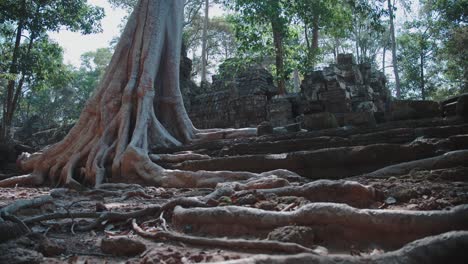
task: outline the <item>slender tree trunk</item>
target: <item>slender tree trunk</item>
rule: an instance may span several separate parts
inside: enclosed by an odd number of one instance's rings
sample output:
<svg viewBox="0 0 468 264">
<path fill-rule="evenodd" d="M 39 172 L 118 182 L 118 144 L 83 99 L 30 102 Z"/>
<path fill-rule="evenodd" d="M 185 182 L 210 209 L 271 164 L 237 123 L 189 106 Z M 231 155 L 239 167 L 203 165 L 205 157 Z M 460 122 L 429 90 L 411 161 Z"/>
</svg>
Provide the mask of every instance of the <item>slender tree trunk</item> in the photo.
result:
<svg viewBox="0 0 468 264">
<path fill-rule="evenodd" d="M 203 86 L 207 81 L 207 53 L 207 35 L 209 19 L 209 0 L 205 0 L 205 14 L 203 27 L 202 40 L 202 55 L 201 82 Z"/>
<path fill-rule="evenodd" d="M 360 32 L 358 27 L 356 27 L 355 30 L 355 44 L 356 56 L 356 60 L 359 64 L 360 58 L 360 51 L 359 46 Z M 355 23 L 357 26 L 357 23 L 355 19 Z"/>
<path fill-rule="evenodd" d="M 16 75 L 18 74 L 18 62 L 20 50 L 19 51 L 22 37 L 22 33 L 24 25 L 24 21 L 19 21 L 16 36 L 15 43 L 13 51 L 12 60 L 9 71 L 10 74 L 15 76 L 15 79 L 9 80 L 7 87 L 7 95 L 4 102 L 3 121 L 1 135 L 0 135 L 2 139 L 9 137 L 10 130 L 11 124 L 11 120 L 10 115 L 12 114 L 14 94 L 15 94 Z"/>
<path fill-rule="evenodd" d="M 337 56 L 339 52 L 339 43 L 338 38 L 335 37 L 334 40 L 334 51 L 333 49 L 334 60 L 336 63 L 337 59 Z"/>
<path fill-rule="evenodd" d="M 420 55 L 420 70 L 421 92 L 422 100 L 424 100 L 426 99 L 425 84 L 424 67 L 425 60 L 424 59 L 424 52 L 425 51 L 421 50 Z"/>
<path fill-rule="evenodd" d="M 21 76 L 21 78 L 16 87 L 13 98 L 11 107 L 11 111 L 9 113 L 7 117 L 7 121 L 12 125 L 14 114 L 18 105 L 20 97 L 25 80 L 26 77 L 24 73 Z M 25 59 L 29 58 L 34 42 L 35 38 L 35 34 L 33 32 L 30 37 L 26 54 L 24 57 Z"/>
<path fill-rule="evenodd" d="M 390 32 L 391 36 L 392 58 L 392 62 L 394 71 L 395 81 L 396 94 L 398 99 L 401 99 L 401 90 L 399 73 L 398 69 L 397 50 L 397 49 L 394 20 L 394 14 L 393 9 L 394 5 L 392 4 L 391 0 L 387 0 L 390 19 Z"/>
<path fill-rule="evenodd" d="M 275 48 L 276 60 L 276 68 L 278 80 L 277 82 L 279 95 L 283 95 L 286 94 L 285 80 L 284 61 L 283 37 L 283 33 L 280 25 L 278 25 L 276 21 L 272 20 L 271 22 L 272 26 L 274 44 Z"/>
<path fill-rule="evenodd" d="M 294 92 L 297 93 L 300 91 L 300 82 L 299 71 L 300 70 L 296 69 L 294 71 Z"/>
<path fill-rule="evenodd" d="M 311 50 L 311 46 L 308 32 L 308 24 L 306 23 L 304 23 L 304 33 L 306 42 L 307 50 L 309 51 Z"/>
<path fill-rule="evenodd" d="M 385 45 L 383 48 L 382 63 L 382 71 L 385 76 L 385 70 L 386 64 L 385 59 L 386 61 L 386 52 L 387 50 Z"/>
<path fill-rule="evenodd" d="M 319 17 L 317 14 L 313 19 L 312 39 L 312 48 L 314 52 L 319 48 Z"/>
</svg>

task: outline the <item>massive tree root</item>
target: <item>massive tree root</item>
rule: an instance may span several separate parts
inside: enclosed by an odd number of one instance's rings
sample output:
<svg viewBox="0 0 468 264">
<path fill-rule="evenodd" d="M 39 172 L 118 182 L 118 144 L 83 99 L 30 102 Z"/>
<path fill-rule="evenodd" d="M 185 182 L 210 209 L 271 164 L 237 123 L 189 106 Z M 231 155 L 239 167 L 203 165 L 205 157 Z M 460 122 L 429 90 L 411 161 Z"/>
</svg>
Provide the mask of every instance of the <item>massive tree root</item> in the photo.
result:
<svg viewBox="0 0 468 264">
<path fill-rule="evenodd" d="M 264 177 L 260 179 L 252 179 L 244 183 L 240 182 L 224 183 L 218 185 L 216 191 L 205 198 L 217 199 L 218 197 L 228 195 L 238 197 L 246 195 L 253 191 L 258 195 L 264 195 L 273 194 L 277 196 L 288 196 L 303 197 L 312 202 L 327 202 L 344 203 L 355 207 L 362 208 L 368 207 L 374 203 L 383 200 L 383 194 L 379 192 L 373 187 L 363 185 L 353 181 L 329 180 L 320 180 L 303 184 L 299 186 L 295 185 L 290 185 L 286 179 L 275 177 Z"/>
<path fill-rule="evenodd" d="M 173 232 L 163 231 L 159 231 L 155 233 L 148 232 L 144 230 L 137 224 L 135 219 L 133 219 L 132 224 L 134 231 L 141 236 L 157 240 L 167 240 L 185 243 L 200 246 L 217 247 L 233 249 L 238 249 L 252 251 L 258 251 L 279 252 L 293 254 L 307 252 L 307 253 L 320 254 L 321 250 L 315 250 L 293 243 L 285 243 L 274 241 L 248 240 L 242 239 L 231 239 L 209 238 L 180 235 Z"/>
<path fill-rule="evenodd" d="M 272 264 L 301 263 L 315 263 L 319 264 L 332 263 L 352 264 L 357 263 L 373 263 L 382 264 L 386 263 L 417 264 L 424 263 L 428 264 L 449 263 L 466 263 L 467 259 L 466 250 L 468 247 L 468 232 L 450 232 L 441 235 L 429 237 L 409 243 L 402 248 L 398 250 L 378 255 L 360 257 L 356 257 L 339 255 L 321 256 L 310 254 L 301 254 L 289 256 L 271 256 L 261 255 L 243 259 L 217 263 L 232 264 L 261 264 L 265 263 Z"/>
<path fill-rule="evenodd" d="M 393 176 L 397 176 L 404 175 L 416 169 L 421 170 L 432 170 L 441 169 L 459 166 L 466 166 L 468 163 L 468 150 L 460 150 L 446 153 L 440 156 L 433 157 L 425 159 L 418 160 L 402 163 L 395 165 L 389 166 L 365 175 L 371 177 L 382 177 L 387 178 Z"/>
<path fill-rule="evenodd" d="M 0 181 L 0 187 L 28 184 L 41 184 L 47 180 L 53 184 L 77 186 L 82 183 L 97 186 L 106 181 L 133 182 L 137 181 L 158 185 L 176 187 L 198 187 L 211 186 L 213 182 L 240 180 L 258 176 L 252 173 L 210 172 L 189 172 L 165 170 L 152 161 L 149 155 L 150 150 L 181 145 L 188 142 L 256 135 L 255 129 L 230 130 L 201 130 L 195 129 L 186 112 L 179 87 L 179 70 L 182 35 L 183 7 L 184 1 L 140 0 L 129 20 L 117 46 L 109 66 L 99 86 L 87 103 L 77 123 L 63 140 L 40 153 L 20 161 L 20 166 L 31 174 Z"/>
<path fill-rule="evenodd" d="M 263 235 L 278 227 L 292 225 L 309 226 L 314 228 L 317 239 L 323 242 L 326 247 L 345 247 L 351 243 L 363 246 L 368 246 L 374 243 L 391 248 L 397 248 L 408 242 L 428 236 L 455 230 L 468 230 L 468 206 L 466 205 L 456 207 L 449 211 L 406 211 L 384 210 L 356 209 L 343 204 L 323 203 L 316 203 L 303 206 L 298 210 L 291 212 L 275 212 L 249 208 L 231 206 L 218 208 L 199 208 L 185 209 L 181 207 L 176 207 L 173 216 L 173 223 L 183 230 L 187 225 L 195 232 L 206 233 L 216 235 L 228 235 L 233 236 L 250 234 Z"/>
</svg>

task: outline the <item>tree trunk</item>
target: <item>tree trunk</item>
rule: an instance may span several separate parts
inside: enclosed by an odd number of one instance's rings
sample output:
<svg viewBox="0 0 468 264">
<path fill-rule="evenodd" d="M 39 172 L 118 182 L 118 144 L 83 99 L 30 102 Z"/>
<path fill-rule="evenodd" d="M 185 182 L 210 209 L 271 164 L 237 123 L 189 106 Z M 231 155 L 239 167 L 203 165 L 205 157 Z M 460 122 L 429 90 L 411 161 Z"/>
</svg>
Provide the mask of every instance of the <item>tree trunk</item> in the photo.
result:
<svg viewBox="0 0 468 264">
<path fill-rule="evenodd" d="M 299 73 L 298 69 L 295 69 L 294 72 L 294 91 L 295 93 L 299 93 L 300 89 L 300 80 Z"/>
<path fill-rule="evenodd" d="M 21 78 L 16 87 L 13 98 L 10 111 L 8 115 L 7 116 L 7 121 L 11 124 L 13 120 L 14 114 L 18 105 L 20 97 L 24 83 L 26 77 L 25 73 L 21 74 Z M 35 38 L 35 34 L 33 33 L 32 33 L 29 39 L 28 47 L 25 55 L 24 58 L 27 59 L 29 58 L 34 42 Z"/>
<path fill-rule="evenodd" d="M 279 94 L 282 95 L 286 94 L 285 80 L 284 61 L 283 37 L 283 33 L 281 29 L 281 26 L 274 20 L 271 21 L 272 27 L 274 44 L 275 48 L 276 62 L 276 67 L 278 82 L 277 80 L 278 90 Z"/>
<path fill-rule="evenodd" d="M 385 68 L 386 64 L 385 66 L 386 52 L 387 50 L 385 46 L 383 47 L 382 64 L 382 71 L 385 76 Z"/>
<path fill-rule="evenodd" d="M 180 53 L 182 42 L 183 8 L 184 0 L 140 0 L 130 18 L 120 39 L 110 63 L 99 85 L 85 106 L 78 121 L 66 137 L 60 142 L 40 152 L 19 160 L 20 167 L 31 174 L 0 181 L 0 187 L 13 186 L 17 184 L 40 184 L 47 180 L 53 184 L 78 186 L 82 183 L 98 186 L 107 180 L 114 182 L 138 182 L 169 187 L 201 187 L 212 186 L 219 182 L 233 180 L 243 180 L 259 176 L 258 174 L 233 172 L 191 172 L 166 170 L 151 161 L 150 152 L 154 149 L 180 145 L 194 140 L 208 140 L 226 138 L 237 136 L 256 136 L 256 129 L 232 130 L 207 130 L 201 131 L 194 128 L 186 112 L 179 86 Z"/>
<path fill-rule="evenodd" d="M 426 99 L 425 88 L 424 69 L 424 62 L 425 64 L 424 56 L 424 52 L 425 51 L 421 50 L 420 55 L 420 69 L 421 87 L 421 92 L 422 100 L 424 100 Z"/>
<path fill-rule="evenodd" d="M 312 39 L 312 48 L 314 52 L 319 48 L 319 17 L 317 14 L 313 19 Z"/>
<path fill-rule="evenodd" d="M 311 46 L 309 38 L 308 29 L 308 24 L 306 23 L 304 23 L 304 33 L 306 42 L 307 50 L 309 51 L 311 50 Z"/>
<path fill-rule="evenodd" d="M 201 83 L 203 86 L 207 81 L 207 69 L 206 71 L 207 65 L 207 35 L 209 19 L 209 0 L 205 0 L 205 13 L 202 38 L 202 54 Z"/>
<path fill-rule="evenodd" d="M 19 21 L 16 35 L 15 44 L 13 51 L 12 60 L 9 71 L 10 74 L 15 75 L 15 79 L 8 81 L 7 90 L 7 95 L 5 99 L 3 113 L 3 121 L 1 135 L 0 135 L 2 139 L 8 138 L 9 136 L 11 124 L 11 120 L 10 116 L 12 115 L 13 103 L 14 96 L 15 92 L 16 76 L 18 73 L 18 63 L 22 33 L 24 25 L 24 21 Z"/>
<path fill-rule="evenodd" d="M 398 68 L 397 54 L 396 47 L 396 38 L 395 34 L 394 17 L 393 7 L 394 7 L 390 0 L 387 0 L 388 4 L 388 8 L 390 19 L 390 31 L 391 37 L 392 57 L 392 61 L 394 72 L 395 79 L 395 83 L 397 98 L 401 100 L 401 90 L 399 73 Z"/>
</svg>

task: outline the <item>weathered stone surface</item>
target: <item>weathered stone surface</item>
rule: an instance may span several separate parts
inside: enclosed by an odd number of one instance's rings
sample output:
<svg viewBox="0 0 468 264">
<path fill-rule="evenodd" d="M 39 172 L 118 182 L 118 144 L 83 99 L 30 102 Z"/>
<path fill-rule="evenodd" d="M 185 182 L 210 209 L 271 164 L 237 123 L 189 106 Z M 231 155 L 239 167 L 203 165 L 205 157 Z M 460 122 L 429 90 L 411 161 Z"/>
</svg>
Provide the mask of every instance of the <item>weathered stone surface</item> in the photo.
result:
<svg viewBox="0 0 468 264">
<path fill-rule="evenodd" d="M 28 229 L 27 231 L 22 225 L 8 221 L 2 221 L 4 222 L 0 222 L 0 243 L 6 242 L 6 241 L 18 238 L 28 233 Z"/>
<path fill-rule="evenodd" d="M 0 246 L 0 263 L 7 264 L 36 264 L 42 263 L 44 258 L 43 255 L 36 251 L 31 250 L 17 247 L 12 247 Z"/>
<path fill-rule="evenodd" d="M 268 119 L 274 127 L 282 126 L 293 123 L 294 119 L 293 112 L 293 106 L 289 98 L 285 97 L 280 98 L 276 98 L 271 100 L 268 105 Z"/>
<path fill-rule="evenodd" d="M 400 100 L 396 100 L 391 102 L 390 107 L 390 111 L 388 115 L 387 119 L 392 121 L 397 120 L 403 120 L 425 118 L 431 118 L 439 116 L 442 114 L 438 103 L 433 101 L 422 101 Z"/>
<path fill-rule="evenodd" d="M 292 123 L 294 124 L 286 125 L 285 128 L 288 132 L 300 132 L 302 127 L 301 124 L 302 123 Z"/>
<path fill-rule="evenodd" d="M 139 241 L 135 240 L 125 237 L 119 237 L 117 238 L 105 238 L 101 240 L 101 250 L 105 253 L 117 256 L 134 256 L 140 254 L 146 250 L 146 245 Z"/>
<path fill-rule="evenodd" d="M 312 151 L 299 151 L 295 152 L 278 154 L 250 155 L 213 158 L 209 160 L 191 161 L 184 162 L 173 166 L 173 169 L 196 171 L 202 170 L 215 171 L 224 170 L 243 171 L 247 171 L 260 173 L 277 169 L 286 169 L 297 173 L 302 176 L 317 179 L 321 179 L 325 178 L 332 179 L 343 178 L 371 172 L 383 167 L 399 163 L 428 158 L 436 156 L 440 148 L 452 150 L 456 150 L 457 147 L 442 139 L 440 143 L 418 142 L 404 145 L 394 144 L 375 144 L 364 146 L 329 148 L 324 148 Z M 441 145 L 445 142 L 448 145 Z"/>
<path fill-rule="evenodd" d="M 337 60 L 337 64 L 333 64 L 325 68 L 321 71 L 317 71 L 307 74 L 304 79 L 301 86 L 301 94 L 306 99 L 309 104 L 320 103 L 326 111 L 334 113 L 363 112 L 383 112 L 387 110 L 387 106 L 390 98 L 390 94 L 386 86 L 386 79 L 383 73 L 375 71 L 370 64 L 355 64 L 352 54 L 340 54 Z"/>
<path fill-rule="evenodd" d="M 467 94 L 460 96 L 458 100 L 457 99 L 456 111 L 457 115 L 465 119 L 466 120 L 468 120 L 468 94 Z"/>
<path fill-rule="evenodd" d="M 273 134 L 273 127 L 270 122 L 265 122 L 267 121 L 263 122 L 257 127 L 257 136 L 260 136 Z"/>
<path fill-rule="evenodd" d="M 338 54 L 337 59 L 337 63 L 340 64 L 355 64 L 355 60 L 353 54 Z"/>
<path fill-rule="evenodd" d="M 324 112 L 322 113 L 312 114 L 304 116 L 304 128 L 305 128 L 309 130 L 316 130 L 333 128 L 337 128 L 338 124 L 336 119 L 334 115 L 328 112 Z"/>
<path fill-rule="evenodd" d="M 356 112 L 352 113 L 344 113 L 343 116 L 343 124 L 347 126 L 375 126 L 376 124 L 376 120 L 375 120 L 373 112 Z"/>
</svg>

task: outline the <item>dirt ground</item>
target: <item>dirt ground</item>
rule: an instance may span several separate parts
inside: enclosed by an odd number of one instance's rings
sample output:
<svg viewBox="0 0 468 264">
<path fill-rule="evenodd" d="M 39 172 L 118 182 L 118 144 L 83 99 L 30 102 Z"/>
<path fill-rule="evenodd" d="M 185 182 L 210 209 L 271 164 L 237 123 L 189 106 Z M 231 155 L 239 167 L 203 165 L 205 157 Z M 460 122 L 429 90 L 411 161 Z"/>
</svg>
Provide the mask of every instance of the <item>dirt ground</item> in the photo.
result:
<svg viewBox="0 0 468 264">
<path fill-rule="evenodd" d="M 39 243 L 51 244 L 59 249 L 41 249 L 42 253 L 49 256 L 42 259 L 37 257 L 36 261 L 43 263 L 190 263 L 213 262 L 238 259 L 265 252 L 194 246 L 178 242 L 149 240 L 141 237 L 133 232 L 130 221 L 103 223 L 101 228 L 87 232 L 74 232 L 74 226 L 87 224 L 91 220 L 66 218 L 68 219 L 42 221 L 29 227 L 32 231 L 48 238 L 48 241 Z M 384 194 L 384 201 L 373 204 L 369 208 L 400 210 L 447 210 L 457 205 L 468 204 L 468 167 L 457 167 L 431 171 L 414 171 L 407 175 L 385 179 L 378 179 L 361 176 L 350 179 L 373 187 Z M 107 210 L 117 212 L 133 211 L 155 205 L 161 205 L 172 199 L 183 197 L 198 197 L 211 193 L 211 189 L 169 189 L 150 187 L 142 187 L 132 194 L 130 190 L 123 189 L 114 193 L 109 192 L 105 193 L 94 191 L 79 192 L 62 189 L 55 190 L 52 194 L 55 198 L 53 203 L 47 203 L 39 207 L 21 210 L 16 216 L 24 218 L 31 216 L 56 212 L 79 212 Z M 244 206 L 276 211 L 295 210 L 309 202 L 305 198 L 268 196 L 255 195 L 255 200 Z M 142 242 L 147 248 L 141 253 L 132 257 L 116 255 L 119 249 L 115 248 L 113 252 L 103 253 L 101 249 L 101 239 L 123 237 Z M 51 188 L 25 188 L 19 187 L 3 189 L 0 193 L 0 208 L 20 199 L 30 199 L 51 194 Z M 18 248 L 37 249 L 37 238 L 24 237 L 18 240 L 0 245 L 2 252 L 10 251 L 15 252 Z M 381 254 L 386 251 L 380 248 L 356 248 L 350 244 L 348 248 L 339 253 L 354 255 Z M 147 216 L 141 225 L 148 230 L 156 230 L 161 223 L 157 216 Z M 240 203 L 233 198 L 222 197 L 218 206 L 226 206 Z M 34 263 L 34 257 L 24 254 L 27 263 Z"/>
</svg>

